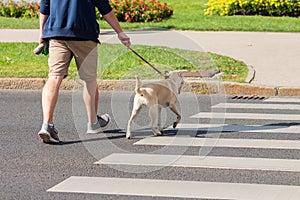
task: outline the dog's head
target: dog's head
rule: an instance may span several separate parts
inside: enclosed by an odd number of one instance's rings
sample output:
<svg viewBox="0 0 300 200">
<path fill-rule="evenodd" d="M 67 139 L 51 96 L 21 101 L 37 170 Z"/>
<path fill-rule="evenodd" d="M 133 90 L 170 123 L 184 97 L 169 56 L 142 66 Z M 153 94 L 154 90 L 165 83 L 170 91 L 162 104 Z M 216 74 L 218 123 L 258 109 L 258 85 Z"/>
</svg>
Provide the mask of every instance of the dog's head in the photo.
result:
<svg viewBox="0 0 300 200">
<path fill-rule="evenodd" d="M 182 75 L 185 71 L 186 73 L 186 70 L 179 70 L 177 71 L 172 71 L 168 73 L 167 78 L 172 80 L 173 82 L 174 80 L 175 86 L 176 84 L 178 91 L 178 93 L 179 95 L 184 84 L 184 80 Z"/>
</svg>

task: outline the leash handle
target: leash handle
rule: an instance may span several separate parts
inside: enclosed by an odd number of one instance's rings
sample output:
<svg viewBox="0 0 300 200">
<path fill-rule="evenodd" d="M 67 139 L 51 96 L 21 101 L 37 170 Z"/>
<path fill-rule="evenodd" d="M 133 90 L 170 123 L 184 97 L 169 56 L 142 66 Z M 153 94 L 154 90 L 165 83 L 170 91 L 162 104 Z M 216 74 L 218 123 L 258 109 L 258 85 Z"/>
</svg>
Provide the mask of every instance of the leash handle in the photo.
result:
<svg viewBox="0 0 300 200">
<path fill-rule="evenodd" d="M 161 75 L 165 77 L 167 77 L 165 75 L 150 63 L 139 54 L 134 50 L 130 47 L 127 48 L 130 50 L 142 60 L 146 63 L 154 70 Z"/>
</svg>

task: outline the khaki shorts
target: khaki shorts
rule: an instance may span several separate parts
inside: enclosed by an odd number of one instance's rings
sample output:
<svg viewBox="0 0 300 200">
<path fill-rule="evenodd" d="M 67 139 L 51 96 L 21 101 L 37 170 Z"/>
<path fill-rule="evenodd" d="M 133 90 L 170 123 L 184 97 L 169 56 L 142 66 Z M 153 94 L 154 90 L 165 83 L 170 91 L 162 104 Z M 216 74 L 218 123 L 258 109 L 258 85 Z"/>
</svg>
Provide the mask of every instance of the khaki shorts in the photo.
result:
<svg viewBox="0 0 300 200">
<path fill-rule="evenodd" d="M 98 56 L 97 43 L 92 41 L 83 41 L 61 40 L 51 39 L 49 43 L 49 57 L 48 61 L 49 67 L 49 76 L 62 76 L 66 77 L 68 74 L 68 69 L 71 61 L 73 57 L 74 57 L 80 79 L 87 81 L 89 81 L 97 79 L 97 68 Z"/>
</svg>

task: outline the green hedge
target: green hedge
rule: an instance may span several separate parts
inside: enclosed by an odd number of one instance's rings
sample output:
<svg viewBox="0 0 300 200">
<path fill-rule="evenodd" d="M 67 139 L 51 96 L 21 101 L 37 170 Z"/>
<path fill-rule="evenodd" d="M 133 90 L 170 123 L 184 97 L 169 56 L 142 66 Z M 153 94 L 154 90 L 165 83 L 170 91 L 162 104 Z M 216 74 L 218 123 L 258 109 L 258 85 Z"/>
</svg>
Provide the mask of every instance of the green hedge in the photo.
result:
<svg viewBox="0 0 300 200">
<path fill-rule="evenodd" d="M 218 15 L 222 16 L 227 15 L 252 15 L 275 16 L 287 16 L 296 17 L 300 16 L 300 0 L 209 0 L 207 4 L 207 8 L 205 11 L 205 15 Z"/>
</svg>

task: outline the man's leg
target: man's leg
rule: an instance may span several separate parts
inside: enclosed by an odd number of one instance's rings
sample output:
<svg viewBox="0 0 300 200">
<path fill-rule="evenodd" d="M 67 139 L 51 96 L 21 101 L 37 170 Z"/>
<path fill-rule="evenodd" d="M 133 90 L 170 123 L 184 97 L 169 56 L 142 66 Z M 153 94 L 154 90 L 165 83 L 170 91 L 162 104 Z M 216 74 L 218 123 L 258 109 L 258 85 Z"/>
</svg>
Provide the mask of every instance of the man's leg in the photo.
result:
<svg viewBox="0 0 300 200">
<path fill-rule="evenodd" d="M 42 98 L 43 119 L 43 123 L 46 124 L 53 124 L 53 116 L 56 104 L 58 99 L 59 89 L 60 86 L 63 79 L 63 76 L 50 76 L 47 81 L 43 89 Z"/>
<path fill-rule="evenodd" d="M 97 116 L 96 111 L 97 107 L 96 104 L 98 104 L 98 97 L 95 95 L 98 95 L 97 88 L 97 81 L 95 80 L 91 80 L 93 81 L 85 81 L 84 83 L 83 98 L 85 103 L 88 116 L 88 121 L 93 124 L 97 122 Z"/>
<path fill-rule="evenodd" d="M 42 96 L 43 123 L 41 130 L 38 134 L 44 143 L 59 143 L 58 133 L 54 126 L 53 117 L 56 104 L 58 99 L 59 89 L 63 79 L 65 77 L 68 75 L 68 69 L 70 62 L 72 58 L 72 54 L 66 45 L 64 41 L 60 40 L 50 40 L 49 55 L 48 63 L 49 65 L 49 74 L 48 79 L 43 89 Z"/>
<path fill-rule="evenodd" d="M 97 75 L 98 53 L 97 47 L 97 43 L 90 41 L 71 41 L 68 43 L 72 51 L 76 62 L 80 79 L 84 81 L 84 86 L 83 97 L 85 104 L 87 112 L 88 118 L 88 129 L 87 133 L 95 133 L 100 132 L 103 128 L 107 126 L 110 120 L 109 114 L 106 114 L 101 116 L 97 116 L 98 106 L 98 98 Z"/>
<path fill-rule="evenodd" d="M 98 113 L 98 105 L 99 97 L 98 86 L 96 87 L 95 100 L 95 112 Z"/>
<path fill-rule="evenodd" d="M 42 128 L 38 134 L 44 143 L 59 143 L 58 133 L 56 129 L 54 127 L 53 120 L 53 116 L 55 108 L 58 98 L 59 88 L 63 79 L 63 76 L 49 76 L 49 77 L 43 89 L 42 96 L 43 121 L 43 123 Z"/>
</svg>

